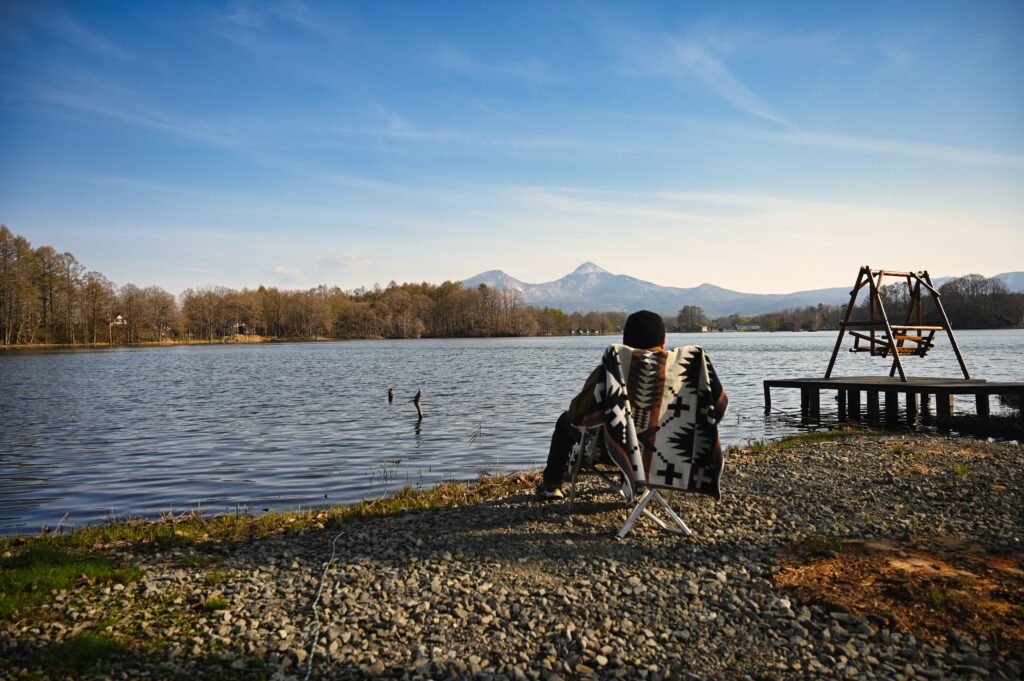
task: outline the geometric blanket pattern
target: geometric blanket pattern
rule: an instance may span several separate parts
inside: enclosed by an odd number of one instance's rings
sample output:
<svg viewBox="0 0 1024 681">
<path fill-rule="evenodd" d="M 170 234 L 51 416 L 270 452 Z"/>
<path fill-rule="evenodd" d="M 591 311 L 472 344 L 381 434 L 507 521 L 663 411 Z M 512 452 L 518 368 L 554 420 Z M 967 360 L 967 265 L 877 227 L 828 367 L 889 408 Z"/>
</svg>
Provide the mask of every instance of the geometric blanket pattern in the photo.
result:
<svg viewBox="0 0 1024 681">
<path fill-rule="evenodd" d="M 601 427 L 604 450 L 624 474 L 631 489 L 642 486 L 697 492 L 720 498 L 720 479 L 724 463 L 717 427 L 726 414 L 729 401 L 706 353 L 698 346 L 686 346 L 671 350 L 651 351 L 615 344 L 606 350 L 602 359 L 603 377 L 597 384 L 583 414 L 581 426 L 587 428 Z"/>
</svg>

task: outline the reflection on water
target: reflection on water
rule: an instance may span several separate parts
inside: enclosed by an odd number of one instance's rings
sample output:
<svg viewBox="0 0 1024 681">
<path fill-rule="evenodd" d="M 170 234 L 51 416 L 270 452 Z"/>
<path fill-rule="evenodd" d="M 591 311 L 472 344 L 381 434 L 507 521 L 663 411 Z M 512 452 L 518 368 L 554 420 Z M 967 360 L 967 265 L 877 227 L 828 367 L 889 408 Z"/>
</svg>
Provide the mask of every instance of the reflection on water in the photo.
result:
<svg viewBox="0 0 1024 681">
<path fill-rule="evenodd" d="M 0 354 L 0 532 L 37 531 L 43 522 L 53 525 L 68 511 L 71 525 L 122 516 L 201 508 L 207 511 L 296 507 L 371 498 L 403 484 L 427 485 L 442 479 L 470 479 L 480 473 L 542 467 L 553 424 L 613 337 L 565 338 L 434 340 L 128 349 L 124 350 Z M 800 430 L 798 390 L 773 392 L 773 415 L 763 415 L 762 379 L 822 375 L 835 337 L 832 333 L 746 334 L 670 335 L 669 346 L 700 343 L 708 350 L 731 398 L 731 410 L 721 430 L 724 445 L 775 438 Z M 992 380 L 1022 380 L 1015 367 L 1024 334 L 1019 331 L 960 332 L 957 337 L 973 375 Z M 912 375 L 959 375 L 954 355 L 941 342 L 933 355 L 907 367 Z M 835 375 L 882 373 L 886 368 L 863 355 L 841 354 Z M 418 421 L 412 397 L 422 389 L 425 418 Z M 387 401 L 387 387 L 394 386 L 394 403 Z M 973 409 L 968 397 L 956 407 Z M 823 417 L 829 419 L 829 406 L 822 401 Z"/>
</svg>

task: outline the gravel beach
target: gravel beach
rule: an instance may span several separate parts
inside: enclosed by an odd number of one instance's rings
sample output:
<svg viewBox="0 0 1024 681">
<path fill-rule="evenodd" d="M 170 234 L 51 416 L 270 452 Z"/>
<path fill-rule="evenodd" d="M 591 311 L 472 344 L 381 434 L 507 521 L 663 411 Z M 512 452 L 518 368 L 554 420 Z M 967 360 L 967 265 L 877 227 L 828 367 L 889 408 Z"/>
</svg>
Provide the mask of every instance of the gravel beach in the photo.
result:
<svg viewBox="0 0 1024 681">
<path fill-rule="evenodd" d="M 672 495 L 673 504 L 696 533 L 693 537 L 670 536 L 643 519 L 625 541 L 612 536 L 627 516 L 624 503 L 595 487 L 569 518 L 566 503 L 534 501 L 525 475 L 519 492 L 486 503 L 391 516 L 253 541 L 164 549 L 136 546 L 106 548 L 110 555 L 140 568 L 141 576 L 127 584 L 94 582 L 56 593 L 41 609 L 0 623 L 0 677 L 57 678 L 65 674 L 101 678 L 304 678 L 317 616 L 322 623 L 310 678 L 480 679 L 657 678 L 1021 678 L 1024 674 L 1024 450 L 1018 445 L 944 436 L 852 434 L 827 440 L 758 447 L 728 455 L 720 502 L 696 495 Z M 62 672 L 58 658 L 67 640 L 90 631 L 121 642 L 119 652 L 83 671 Z M 336 562 L 323 571 L 335 538 Z M 324 575 L 317 614 L 310 608 Z"/>
</svg>

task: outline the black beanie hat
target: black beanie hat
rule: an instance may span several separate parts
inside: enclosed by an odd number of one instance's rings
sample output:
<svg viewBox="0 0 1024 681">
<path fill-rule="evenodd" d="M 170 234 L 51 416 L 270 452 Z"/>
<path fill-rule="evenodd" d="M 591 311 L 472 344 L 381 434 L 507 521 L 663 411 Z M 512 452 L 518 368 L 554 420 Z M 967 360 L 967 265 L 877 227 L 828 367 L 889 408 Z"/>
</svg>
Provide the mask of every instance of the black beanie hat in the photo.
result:
<svg viewBox="0 0 1024 681">
<path fill-rule="evenodd" d="M 626 321 L 623 332 L 623 343 L 628 346 L 641 349 L 647 349 L 661 346 L 665 340 L 665 327 L 661 315 L 645 310 L 640 310 L 630 315 Z"/>
</svg>

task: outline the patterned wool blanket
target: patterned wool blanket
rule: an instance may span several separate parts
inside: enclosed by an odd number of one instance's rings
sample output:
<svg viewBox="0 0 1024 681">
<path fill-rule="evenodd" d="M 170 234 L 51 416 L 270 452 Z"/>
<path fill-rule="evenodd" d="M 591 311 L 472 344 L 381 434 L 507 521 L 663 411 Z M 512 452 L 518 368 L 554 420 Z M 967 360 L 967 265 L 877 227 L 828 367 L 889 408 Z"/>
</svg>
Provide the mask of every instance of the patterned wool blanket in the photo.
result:
<svg viewBox="0 0 1024 681">
<path fill-rule="evenodd" d="M 708 357 L 700 346 L 687 346 L 665 351 L 647 351 L 616 344 L 607 348 L 602 359 L 603 377 L 597 382 L 583 414 L 581 426 L 587 428 L 602 426 L 603 445 L 609 456 L 624 473 L 632 488 L 638 485 L 697 492 L 720 498 L 719 480 L 724 464 L 717 426 L 727 412 L 728 400 Z"/>
</svg>

